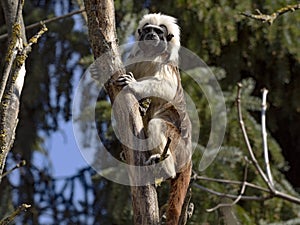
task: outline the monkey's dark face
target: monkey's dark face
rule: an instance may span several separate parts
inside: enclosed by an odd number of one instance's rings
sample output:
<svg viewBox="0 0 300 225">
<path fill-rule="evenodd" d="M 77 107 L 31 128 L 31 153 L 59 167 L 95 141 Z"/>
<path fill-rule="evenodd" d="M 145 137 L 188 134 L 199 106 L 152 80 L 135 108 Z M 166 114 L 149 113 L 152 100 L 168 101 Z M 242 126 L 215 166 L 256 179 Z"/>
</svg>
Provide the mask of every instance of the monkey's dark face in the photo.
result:
<svg viewBox="0 0 300 225">
<path fill-rule="evenodd" d="M 161 54 L 167 49 L 167 45 L 169 41 L 173 38 L 173 35 L 168 33 L 167 27 L 163 25 L 158 25 L 160 26 L 150 24 L 146 24 L 142 27 L 143 28 L 138 30 L 139 36 L 139 45 L 142 50 L 148 55 L 152 55 L 152 56 Z"/>
</svg>

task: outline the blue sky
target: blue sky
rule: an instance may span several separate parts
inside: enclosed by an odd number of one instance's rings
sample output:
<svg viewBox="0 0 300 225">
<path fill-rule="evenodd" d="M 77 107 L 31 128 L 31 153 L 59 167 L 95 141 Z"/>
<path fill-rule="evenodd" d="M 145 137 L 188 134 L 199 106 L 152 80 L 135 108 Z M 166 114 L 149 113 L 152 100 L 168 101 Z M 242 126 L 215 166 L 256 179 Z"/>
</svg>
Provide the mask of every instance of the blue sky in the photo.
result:
<svg viewBox="0 0 300 225">
<path fill-rule="evenodd" d="M 71 121 L 67 122 L 60 121 L 60 130 L 52 134 L 51 137 L 46 140 L 46 146 L 48 150 L 49 157 L 51 161 L 53 168 L 53 177 L 69 176 L 74 175 L 80 168 L 88 166 L 87 162 L 84 159 L 76 143 L 75 138 L 73 132 L 72 123 Z"/>
</svg>

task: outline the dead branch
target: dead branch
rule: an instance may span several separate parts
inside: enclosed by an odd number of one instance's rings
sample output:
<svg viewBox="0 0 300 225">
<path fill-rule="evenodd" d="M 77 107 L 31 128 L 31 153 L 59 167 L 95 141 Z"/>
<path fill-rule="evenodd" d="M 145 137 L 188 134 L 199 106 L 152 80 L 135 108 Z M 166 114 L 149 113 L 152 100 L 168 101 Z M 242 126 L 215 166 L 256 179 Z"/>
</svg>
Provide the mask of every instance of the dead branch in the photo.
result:
<svg viewBox="0 0 300 225">
<path fill-rule="evenodd" d="M 264 22 L 268 22 L 271 26 L 275 19 L 276 19 L 281 15 L 286 13 L 289 12 L 293 12 L 296 10 L 300 9 L 300 4 L 297 4 L 293 5 L 288 5 L 277 10 L 274 13 L 270 14 L 271 15 L 261 13 L 257 8 L 256 10 L 257 14 L 253 14 L 245 12 L 240 13 L 244 16 L 248 17 L 252 19 L 258 20 Z"/>
</svg>

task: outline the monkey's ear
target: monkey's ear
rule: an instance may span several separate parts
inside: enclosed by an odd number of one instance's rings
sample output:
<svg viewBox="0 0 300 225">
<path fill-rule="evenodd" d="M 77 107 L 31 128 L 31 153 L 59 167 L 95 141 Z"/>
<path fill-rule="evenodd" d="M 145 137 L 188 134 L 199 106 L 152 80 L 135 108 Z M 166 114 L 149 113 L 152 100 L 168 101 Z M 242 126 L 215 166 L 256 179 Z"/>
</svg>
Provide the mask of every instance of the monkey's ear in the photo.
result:
<svg viewBox="0 0 300 225">
<path fill-rule="evenodd" d="M 172 34 L 168 34 L 167 36 L 167 40 L 168 42 L 172 40 L 171 39 L 175 36 Z"/>
</svg>

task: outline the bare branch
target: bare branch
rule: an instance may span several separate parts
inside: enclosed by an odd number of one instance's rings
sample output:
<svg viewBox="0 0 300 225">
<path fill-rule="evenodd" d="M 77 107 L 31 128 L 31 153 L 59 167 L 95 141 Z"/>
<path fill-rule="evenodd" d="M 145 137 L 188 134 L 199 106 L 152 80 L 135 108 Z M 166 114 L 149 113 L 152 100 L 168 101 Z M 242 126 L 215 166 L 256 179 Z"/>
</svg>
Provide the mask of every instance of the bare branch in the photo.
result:
<svg viewBox="0 0 300 225">
<path fill-rule="evenodd" d="M 256 169 L 257 170 L 264 181 L 268 186 L 271 191 L 275 193 L 275 190 L 273 186 L 268 179 L 268 178 L 263 171 L 260 166 L 255 156 L 249 140 L 245 126 L 242 115 L 241 102 L 241 92 L 242 84 L 240 83 L 238 83 L 237 97 L 236 102 L 237 100 L 237 106 L 238 116 L 240 127 L 241 128 L 245 143 L 246 143 L 247 149 L 250 155 L 252 161 Z"/>
<path fill-rule="evenodd" d="M 0 174 L 1 178 L 1 179 L 6 176 L 8 175 L 15 170 L 26 165 L 26 161 L 24 160 L 23 160 L 17 164 L 12 168 L 5 172 L 1 175 Z"/>
<path fill-rule="evenodd" d="M 220 197 L 224 197 L 232 199 L 237 199 L 238 197 L 238 195 L 228 194 L 216 191 L 205 187 L 196 183 L 195 183 L 192 185 L 200 189 L 215 195 Z M 264 201 L 271 198 L 273 197 L 269 195 L 264 197 L 265 196 L 245 196 L 245 195 L 241 197 L 240 200 L 251 200 L 260 201 Z"/>
<path fill-rule="evenodd" d="M 288 5 L 277 10 L 273 13 L 269 15 L 267 14 L 262 14 L 257 8 L 256 10 L 258 14 L 253 14 L 245 12 L 242 12 L 241 14 L 247 17 L 264 22 L 268 22 L 271 26 L 274 21 L 274 20 L 278 18 L 278 16 L 279 16 L 288 12 L 293 12 L 298 9 L 300 9 L 300 4 L 297 4 L 293 5 Z"/>
<path fill-rule="evenodd" d="M 239 121 L 243 136 L 249 153 L 251 157 L 251 161 L 254 165 L 259 174 L 268 187 L 269 189 L 247 182 L 248 160 L 245 168 L 243 181 L 237 181 L 221 179 L 203 177 L 196 174 L 194 175 L 194 179 L 204 180 L 208 181 L 221 183 L 235 185 L 241 185 L 241 190 L 239 195 L 235 195 L 223 193 L 210 189 L 198 184 L 194 183 L 193 185 L 207 192 L 211 193 L 220 197 L 224 197 L 229 198 L 235 200 L 230 204 L 219 204 L 215 207 L 207 210 L 209 213 L 221 207 L 228 207 L 232 206 L 236 204 L 241 200 L 249 200 L 264 201 L 275 197 L 283 199 L 293 203 L 300 204 L 300 198 L 278 191 L 273 184 L 273 180 L 270 168 L 267 143 L 266 124 L 265 117 L 267 106 L 266 99 L 268 91 L 265 89 L 263 89 L 262 104 L 262 133 L 265 165 L 266 163 L 267 176 L 263 171 L 260 166 L 255 156 L 248 137 L 242 115 L 241 102 L 241 93 L 242 85 L 238 82 L 237 99 L 237 108 Z M 250 187 L 254 189 L 269 193 L 265 196 L 245 196 L 244 194 L 247 187 Z"/>
<path fill-rule="evenodd" d="M 268 92 L 268 90 L 264 88 L 262 91 L 262 98 L 261 113 L 261 117 L 262 135 L 263 147 L 265 163 L 267 176 L 268 176 L 268 179 L 272 186 L 274 186 L 273 180 L 271 172 L 269 158 L 267 140 L 266 121 L 266 113 L 267 105 L 266 100 Z"/>
<path fill-rule="evenodd" d="M 214 182 L 222 183 L 227 184 L 238 185 L 242 185 L 243 183 L 242 181 L 228 180 L 224 179 L 210 178 L 201 176 L 197 176 L 196 179 L 200 180 L 204 180 Z M 245 182 L 245 185 L 251 188 L 259 190 L 265 192 L 269 193 L 270 192 L 269 189 L 263 187 L 247 182 Z"/>
<path fill-rule="evenodd" d="M 248 136 L 245 127 L 242 117 L 241 106 L 241 100 L 240 98 L 242 85 L 239 82 L 238 86 L 237 101 L 238 115 L 241 127 L 245 142 L 247 146 L 248 151 L 251 157 L 252 162 L 253 162 L 256 169 L 259 173 L 260 175 L 267 185 L 271 193 L 272 197 L 278 197 L 291 202 L 298 204 L 300 204 L 300 199 L 296 197 L 290 195 L 279 191 L 275 189 L 275 188 L 271 183 L 269 179 L 264 173 L 259 165 L 257 160 L 254 154 L 248 138 Z"/>
</svg>

